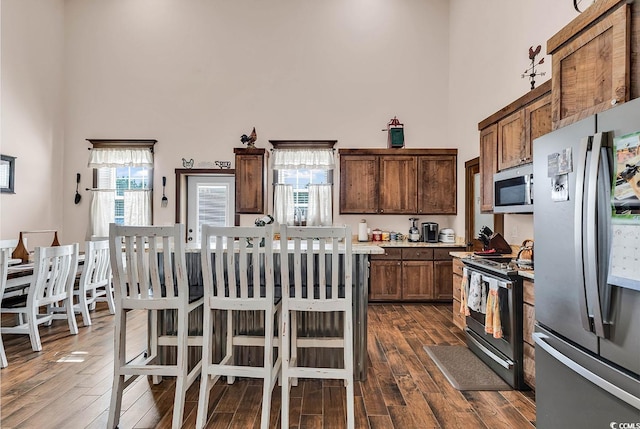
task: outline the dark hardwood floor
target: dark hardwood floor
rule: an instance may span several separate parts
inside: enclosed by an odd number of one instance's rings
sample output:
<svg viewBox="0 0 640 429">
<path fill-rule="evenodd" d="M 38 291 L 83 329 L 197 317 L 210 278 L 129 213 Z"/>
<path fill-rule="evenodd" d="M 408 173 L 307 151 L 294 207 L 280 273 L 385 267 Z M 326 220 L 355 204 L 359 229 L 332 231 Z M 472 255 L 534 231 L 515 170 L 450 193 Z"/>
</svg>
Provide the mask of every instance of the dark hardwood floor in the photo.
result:
<svg viewBox="0 0 640 429">
<path fill-rule="evenodd" d="M 451 321 L 451 304 L 385 305 L 369 305 L 368 349 L 370 365 L 366 382 L 356 383 L 356 428 L 488 428 L 526 428 L 535 426 L 534 392 L 502 391 L 458 391 L 450 385 L 423 349 L 424 344 L 463 344 L 463 334 Z M 75 336 L 69 334 L 66 322 L 57 321 L 50 327 L 41 327 L 43 352 L 33 353 L 27 336 L 3 335 L 10 367 L 0 370 L 0 428 L 106 428 L 113 369 L 113 320 L 103 304 L 92 315 L 92 327 L 82 327 L 78 316 L 80 334 Z M 338 381 L 301 380 L 299 386 L 292 390 L 290 425 L 301 428 L 344 428 L 345 410 L 345 390 Z M 261 396 L 261 381 L 242 379 L 230 386 L 220 381 L 211 391 L 209 428 L 259 428 Z M 120 428 L 170 428 L 174 387 L 171 378 L 154 387 L 146 378 L 139 378 L 124 394 Z M 199 385 L 197 380 L 187 394 L 184 428 L 194 427 Z M 276 386 L 271 408 L 271 427 L 279 427 L 280 393 Z M 140 323 L 134 334 L 141 347 L 144 342 L 146 315 L 133 315 Z"/>
</svg>

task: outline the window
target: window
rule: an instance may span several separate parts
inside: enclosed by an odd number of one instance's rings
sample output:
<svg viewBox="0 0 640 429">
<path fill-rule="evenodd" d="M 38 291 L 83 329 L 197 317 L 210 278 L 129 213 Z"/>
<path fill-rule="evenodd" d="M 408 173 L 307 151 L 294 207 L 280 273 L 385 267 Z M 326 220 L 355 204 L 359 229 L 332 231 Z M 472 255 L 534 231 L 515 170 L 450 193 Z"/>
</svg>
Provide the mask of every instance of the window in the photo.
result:
<svg viewBox="0 0 640 429">
<path fill-rule="evenodd" d="M 218 174 L 209 176 L 187 176 L 187 242 L 200 244 L 201 234 L 203 224 L 218 226 L 233 226 L 235 222 L 235 179 L 233 175 Z"/>
<path fill-rule="evenodd" d="M 309 205 L 309 193 L 310 185 L 332 185 L 332 170 L 325 170 L 301 168 L 302 169 L 286 169 L 274 170 L 274 183 L 278 185 L 288 185 L 292 187 L 293 195 L 294 225 L 307 225 L 307 216 Z"/>
<path fill-rule="evenodd" d="M 335 141 L 309 142 L 271 141 L 273 147 L 274 207 L 274 218 L 278 223 L 292 225 L 332 225 L 332 194 L 333 172 L 335 165 L 333 148 Z"/>
<path fill-rule="evenodd" d="M 129 196 L 134 196 L 127 191 L 151 191 L 151 178 L 153 174 L 153 169 L 145 167 L 104 167 L 96 169 L 96 176 L 97 180 L 96 189 L 105 190 L 115 190 L 114 203 L 114 222 L 119 225 L 133 224 L 133 210 L 129 207 L 133 202 Z"/>
<path fill-rule="evenodd" d="M 89 140 L 93 146 L 91 152 L 88 166 L 94 169 L 94 184 L 90 212 L 90 229 L 87 236 L 107 236 L 110 222 L 124 225 L 138 225 L 143 226 L 152 224 L 152 189 L 153 165 L 153 146 L 156 140 Z"/>
</svg>

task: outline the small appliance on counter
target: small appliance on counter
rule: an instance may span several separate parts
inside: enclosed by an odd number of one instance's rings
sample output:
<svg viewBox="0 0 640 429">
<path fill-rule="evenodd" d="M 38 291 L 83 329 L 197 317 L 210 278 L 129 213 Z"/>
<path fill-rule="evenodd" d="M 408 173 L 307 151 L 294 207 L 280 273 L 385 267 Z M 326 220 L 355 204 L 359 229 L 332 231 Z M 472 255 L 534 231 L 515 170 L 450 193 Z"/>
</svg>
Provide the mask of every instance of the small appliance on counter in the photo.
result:
<svg viewBox="0 0 640 429">
<path fill-rule="evenodd" d="M 447 228 L 443 228 L 445 229 L 440 230 L 439 237 L 438 237 L 440 242 L 447 243 L 455 243 L 455 233 L 453 229 Z"/>
<path fill-rule="evenodd" d="M 419 242 L 420 240 L 420 232 L 417 226 L 417 224 L 418 218 L 410 218 L 411 225 L 409 229 L 408 237 L 408 241 L 411 242 Z"/>
<path fill-rule="evenodd" d="M 439 227 L 437 223 L 433 222 L 423 222 L 422 225 L 422 240 L 425 242 L 438 242 L 438 229 Z"/>
<path fill-rule="evenodd" d="M 533 269 L 533 247 L 534 243 L 532 239 L 527 239 L 523 241 L 522 245 L 519 250 L 515 262 L 519 268 L 526 269 Z"/>
</svg>

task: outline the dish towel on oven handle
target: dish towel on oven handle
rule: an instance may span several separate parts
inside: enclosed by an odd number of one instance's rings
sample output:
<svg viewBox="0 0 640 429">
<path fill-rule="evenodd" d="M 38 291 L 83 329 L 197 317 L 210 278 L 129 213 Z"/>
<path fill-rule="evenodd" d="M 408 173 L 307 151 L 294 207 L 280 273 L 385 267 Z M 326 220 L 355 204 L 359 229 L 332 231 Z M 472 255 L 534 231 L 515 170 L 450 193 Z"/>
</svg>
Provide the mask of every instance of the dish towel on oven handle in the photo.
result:
<svg viewBox="0 0 640 429">
<path fill-rule="evenodd" d="M 469 309 L 480 313 L 485 314 L 486 298 L 485 289 L 483 286 L 483 278 L 481 274 L 477 272 L 472 272 L 470 278 L 469 292 L 467 296 L 467 305 Z"/>
<path fill-rule="evenodd" d="M 498 292 L 499 288 L 497 279 L 488 279 L 489 288 L 486 305 L 485 332 L 493 335 L 493 337 L 497 339 L 502 338 L 502 328 L 500 318 L 500 311 L 499 307 L 500 305 Z"/>
<path fill-rule="evenodd" d="M 467 298 L 469 291 L 469 282 L 468 277 L 469 275 L 466 266 L 463 270 L 463 275 L 461 285 L 461 294 L 460 298 L 461 303 L 460 307 L 459 312 L 465 316 L 469 316 L 470 314 L 469 309 L 467 305 Z"/>
</svg>

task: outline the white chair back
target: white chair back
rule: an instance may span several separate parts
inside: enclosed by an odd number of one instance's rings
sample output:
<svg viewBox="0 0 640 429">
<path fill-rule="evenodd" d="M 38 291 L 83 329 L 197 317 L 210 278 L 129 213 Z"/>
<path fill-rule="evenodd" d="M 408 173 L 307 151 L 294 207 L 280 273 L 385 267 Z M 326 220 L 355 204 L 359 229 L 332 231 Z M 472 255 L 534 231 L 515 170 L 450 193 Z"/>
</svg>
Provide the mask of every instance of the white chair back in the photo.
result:
<svg viewBox="0 0 640 429">
<path fill-rule="evenodd" d="M 8 267 L 11 251 L 12 253 L 12 246 L 4 247 L 3 242 L 5 241 L 0 241 L 0 301 L 2 300 L 7 281 Z M 8 362 L 7 361 L 1 336 L 0 337 L 0 368 L 4 368 L 8 366 Z"/>
<path fill-rule="evenodd" d="M 272 303 L 274 298 L 273 259 L 273 234 L 271 226 L 259 227 L 217 227 L 203 224 L 201 246 L 203 282 L 205 286 L 205 301 L 210 298 L 218 300 L 262 300 Z M 262 273 L 260 266 L 265 267 Z"/>
<path fill-rule="evenodd" d="M 282 225 L 280 237 L 281 243 L 281 276 L 283 295 L 287 290 L 291 291 L 289 297 L 296 300 L 325 301 L 329 300 L 344 299 L 351 303 L 352 295 L 352 254 L 351 231 L 350 226 L 340 227 L 293 227 Z M 293 267 L 289 267 L 290 262 L 286 250 L 287 246 L 293 247 Z M 340 290 L 340 284 L 344 285 L 344 291 Z M 341 258 L 344 262 L 342 268 L 340 262 Z M 303 289 L 303 283 L 308 286 Z M 339 259 L 338 255 L 345 255 Z M 326 266 L 329 259 L 330 266 Z M 303 274 L 305 278 L 306 282 L 303 282 Z M 289 286 L 293 283 L 293 289 Z"/>
<path fill-rule="evenodd" d="M 80 283 L 84 290 L 94 289 L 100 287 L 105 287 L 111 282 L 111 269 L 109 253 L 109 241 L 105 239 L 98 241 L 87 241 L 85 245 L 85 257 L 83 269 L 81 274 Z"/>
<path fill-rule="evenodd" d="M 162 300 L 179 298 L 188 301 L 189 290 L 184 249 L 184 225 L 178 224 L 171 226 L 121 226 L 111 223 L 109 236 L 111 265 L 113 274 L 114 292 L 116 299 L 116 306 L 122 300 Z"/>
<path fill-rule="evenodd" d="M 78 257 L 79 247 L 78 242 L 70 245 L 47 247 L 36 247 L 34 255 L 34 269 L 33 280 L 28 292 L 29 300 L 37 301 L 39 305 L 43 305 L 61 301 L 68 299 L 72 302 L 73 296 L 73 292 L 78 265 Z"/>
</svg>

